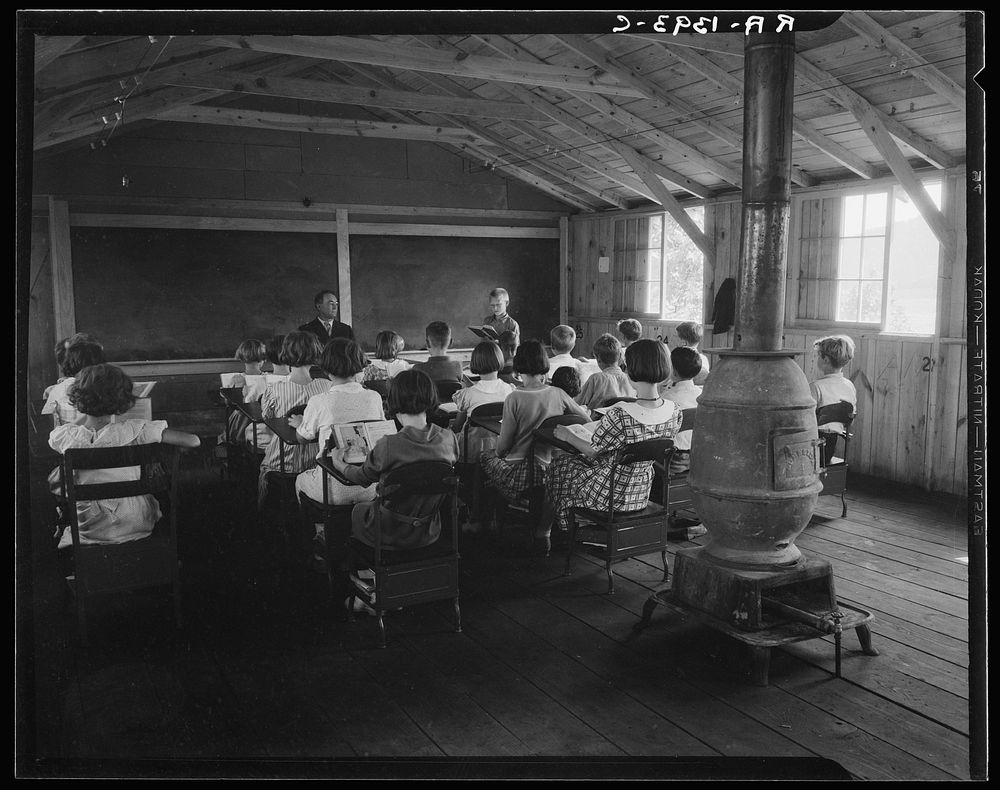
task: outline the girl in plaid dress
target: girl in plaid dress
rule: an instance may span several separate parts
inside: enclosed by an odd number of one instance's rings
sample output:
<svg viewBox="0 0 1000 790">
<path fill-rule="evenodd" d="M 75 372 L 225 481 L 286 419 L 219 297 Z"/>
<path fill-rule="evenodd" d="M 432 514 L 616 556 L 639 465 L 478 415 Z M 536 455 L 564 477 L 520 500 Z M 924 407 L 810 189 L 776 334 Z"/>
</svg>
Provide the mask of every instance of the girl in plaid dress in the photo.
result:
<svg viewBox="0 0 1000 790">
<path fill-rule="evenodd" d="M 546 468 L 551 459 L 551 446 L 539 445 L 532 459 L 528 458 L 533 430 L 546 418 L 572 412 L 588 418 L 590 414 L 580 406 L 563 390 L 546 384 L 545 378 L 549 368 L 548 358 L 541 343 L 536 340 L 526 340 L 517 350 L 513 359 L 513 368 L 524 384 L 505 398 L 500 435 L 495 449 L 487 449 L 482 453 L 480 461 L 489 484 L 498 489 L 505 498 L 512 501 L 520 497 L 528 485 L 529 463 L 534 463 L 534 480 L 537 485 L 542 483 Z"/>
<path fill-rule="evenodd" d="M 679 429 L 682 415 L 672 402 L 659 397 L 656 386 L 670 376 L 671 368 L 665 347 L 656 340 L 642 339 L 626 348 L 628 375 L 637 393 L 636 403 L 618 403 L 609 409 L 595 430 L 589 442 L 563 426 L 556 426 L 553 436 L 574 445 L 581 453 L 561 456 L 552 462 L 546 478 L 547 511 L 541 520 L 542 538 L 548 538 L 553 515 L 560 530 L 568 530 L 568 512 L 573 507 L 607 509 L 609 480 L 616 451 L 627 444 L 649 439 L 674 437 Z M 613 496 L 614 509 L 624 511 L 642 510 L 646 505 L 654 474 L 652 462 L 632 464 L 630 475 L 619 471 Z"/>
</svg>

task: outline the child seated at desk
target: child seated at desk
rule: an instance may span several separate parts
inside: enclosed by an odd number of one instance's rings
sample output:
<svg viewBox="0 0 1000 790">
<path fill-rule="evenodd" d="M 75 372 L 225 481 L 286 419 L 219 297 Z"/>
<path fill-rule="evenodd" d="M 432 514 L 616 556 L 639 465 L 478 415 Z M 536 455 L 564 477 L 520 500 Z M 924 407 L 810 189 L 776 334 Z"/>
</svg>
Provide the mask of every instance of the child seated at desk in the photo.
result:
<svg viewBox="0 0 1000 790">
<path fill-rule="evenodd" d="M 576 344 L 576 331 L 568 325 L 558 325 L 550 331 L 550 345 L 553 355 L 549 360 L 549 374 L 546 381 L 551 384 L 551 373 L 555 371 L 560 367 L 568 365 L 578 369 L 581 379 L 581 385 L 585 384 L 590 375 L 595 372 L 595 368 L 588 360 L 578 359 L 570 355 Z"/>
<path fill-rule="evenodd" d="M 692 348 L 700 355 L 702 365 L 700 373 L 694 378 L 694 385 L 703 386 L 710 372 L 709 360 L 698 348 L 703 336 L 702 326 L 698 323 L 689 321 L 680 323 L 675 329 L 679 342 L 679 346 Z"/>
<path fill-rule="evenodd" d="M 263 341 L 255 339 L 246 339 L 239 344 L 234 355 L 235 359 L 244 362 L 244 373 L 233 376 L 230 387 L 242 387 L 244 403 L 259 401 L 266 386 L 266 377 L 261 368 L 262 364 L 267 358 L 266 346 Z M 220 442 L 231 442 L 236 443 L 245 442 L 253 444 L 254 428 L 249 417 L 238 410 L 233 410 L 228 418 L 226 430 L 220 438 Z M 260 426 L 257 426 L 258 436 L 260 435 Z"/>
<path fill-rule="evenodd" d="M 636 395 L 626 373 L 618 366 L 622 357 L 621 343 L 612 335 L 606 332 L 595 341 L 593 348 L 599 371 L 589 377 L 583 385 L 582 390 L 576 399 L 579 404 L 589 409 L 600 407 L 610 398 L 630 398 Z"/>
<path fill-rule="evenodd" d="M 704 387 L 693 384 L 701 369 L 701 355 L 692 347 L 680 346 L 670 351 L 670 358 L 673 371 L 673 382 L 659 390 L 662 396 L 673 403 L 681 411 L 695 407 Z M 675 437 L 675 450 L 671 458 L 668 470 L 670 476 L 681 474 L 688 471 L 690 466 L 690 453 L 693 430 L 689 429 L 677 433 Z"/>
<path fill-rule="evenodd" d="M 556 426 L 553 436 L 574 446 L 580 454 L 566 454 L 553 460 L 546 477 L 546 503 L 537 536 L 546 553 L 551 543 L 551 526 L 554 519 L 560 531 L 568 531 L 568 513 L 572 507 L 584 507 L 599 510 L 607 510 L 609 482 L 616 451 L 628 444 L 649 439 L 675 437 L 681 423 L 681 411 L 658 394 L 656 386 L 670 375 L 671 365 L 664 344 L 650 339 L 640 339 L 626 349 L 628 376 L 636 392 L 636 401 L 616 404 L 608 409 L 588 441 L 564 426 Z M 619 470 L 613 506 L 618 511 L 642 510 L 647 503 L 653 479 L 653 465 L 650 461 L 633 464 L 627 473 Z"/>
<path fill-rule="evenodd" d="M 316 379 L 325 385 L 325 390 L 309 398 L 304 413 L 289 418 L 289 426 L 295 428 L 300 439 L 306 442 L 318 441 L 319 454 L 325 452 L 334 425 L 369 420 L 384 420 L 382 397 L 377 392 L 364 388 L 358 379 L 366 364 L 364 353 L 355 341 L 344 338 L 334 338 L 324 347 L 319 363 L 331 380 Z M 328 476 L 326 490 L 329 504 L 342 505 L 372 500 L 376 494 L 374 486 L 345 485 Z M 296 496 L 304 495 L 318 503 L 324 502 L 324 471 L 318 466 L 314 466 L 298 474 L 295 484 Z M 322 535 L 322 524 L 318 524 L 317 535 Z"/>
<path fill-rule="evenodd" d="M 400 372 L 410 369 L 411 363 L 404 359 L 399 359 L 398 354 L 405 348 L 405 341 L 396 331 L 384 330 L 377 334 L 375 341 L 375 359 L 364 369 L 362 382 L 377 380 L 386 380 L 391 379 Z"/>
<path fill-rule="evenodd" d="M 427 361 L 415 363 L 412 369 L 423 370 L 434 382 L 443 381 L 462 381 L 463 373 L 461 362 L 447 354 L 452 338 L 450 326 L 446 322 L 440 321 L 434 321 L 427 325 L 425 332 L 425 337 L 429 355 Z"/>
<path fill-rule="evenodd" d="M 528 485 L 529 463 L 534 463 L 534 482 L 540 485 L 552 456 L 552 446 L 539 445 L 533 458 L 529 459 L 533 432 L 545 418 L 572 412 L 589 420 L 589 414 L 564 391 L 546 384 L 546 375 L 549 369 L 549 360 L 540 341 L 527 339 L 519 346 L 513 361 L 514 370 L 522 378 L 523 386 L 515 390 L 505 399 L 499 439 L 495 449 L 483 451 L 480 461 L 487 479 L 508 500 L 515 501 L 521 497 Z"/>
<path fill-rule="evenodd" d="M 483 341 L 476 345 L 472 352 L 469 371 L 480 379 L 471 386 L 459 390 L 451 397 L 459 409 L 452 425 L 452 430 L 459 435 L 460 448 L 468 447 L 469 456 L 460 459 L 469 462 L 478 461 L 482 450 L 496 448 L 496 436 L 490 432 L 467 424 L 468 415 L 478 406 L 488 403 L 503 402 L 514 389 L 514 387 L 498 379 L 498 373 L 503 363 L 502 353 L 498 344 L 491 341 Z"/>
<path fill-rule="evenodd" d="M 118 367 L 110 364 L 97 364 L 80 369 L 67 396 L 79 415 L 74 422 L 56 427 L 49 436 L 50 447 L 61 454 L 75 448 L 119 447 L 152 443 L 163 443 L 192 448 L 201 444 L 197 435 L 168 428 L 164 420 L 129 419 L 119 422 L 111 422 L 112 417 L 128 411 L 135 403 L 132 379 Z M 80 542 L 88 544 L 102 543 L 113 544 L 137 540 L 149 536 L 162 514 L 158 502 L 151 493 L 141 496 L 78 502 L 77 509 Z M 82 470 L 76 474 L 78 483 L 109 483 L 139 480 L 140 467 L 122 467 L 109 469 Z M 62 493 L 61 468 L 57 466 L 48 478 L 55 493 Z M 58 537 L 58 549 L 72 547 L 72 532 L 66 527 Z"/>
<path fill-rule="evenodd" d="M 816 408 L 843 402 L 849 403 L 852 415 L 857 409 L 857 395 L 855 385 L 844 374 L 843 369 L 854 357 L 854 341 L 846 335 L 831 335 L 815 341 L 814 346 L 817 356 L 817 367 L 823 375 L 810 383 L 810 391 L 816 402 Z M 821 434 L 838 434 L 848 430 L 843 422 L 827 422 L 819 428 Z M 827 441 L 824 447 L 824 462 L 828 463 L 832 460 L 836 446 L 836 436 L 826 436 Z"/>
<path fill-rule="evenodd" d="M 46 389 L 46 400 L 41 410 L 41 414 L 52 414 L 54 426 L 75 422 L 78 414 L 70 399 L 69 394 L 75 382 L 76 375 L 86 367 L 106 362 L 103 346 L 89 335 L 79 333 L 61 342 L 63 346 L 60 369 L 62 376 L 57 383 Z M 57 361 L 61 357 L 57 349 Z"/>
<path fill-rule="evenodd" d="M 410 463 L 429 461 L 441 461 L 454 465 L 459 457 L 458 439 L 452 431 L 427 422 L 427 414 L 439 405 L 436 386 L 427 374 L 417 370 L 402 371 L 394 377 L 389 389 L 389 410 L 402 427 L 399 432 L 379 438 L 362 465 L 351 465 L 344 461 L 345 450 L 337 447 L 329 452 L 329 459 L 338 472 L 364 490 L 370 490 L 387 472 Z M 411 503 L 396 503 L 404 514 L 397 518 L 387 511 L 383 512 L 381 522 L 382 547 L 394 549 L 413 549 L 433 544 L 440 537 L 441 523 L 437 511 L 441 495 L 422 496 Z M 352 536 L 371 547 L 375 540 L 373 503 L 365 502 L 354 506 L 352 513 Z M 436 513 L 431 520 L 413 522 L 432 512 Z"/>
<path fill-rule="evenodd" d="M 288 378 L 268 384 L 261 400 L 262 418 L 283 417 L 293 408 L 307 404 L 311 397 L 328 391 L 331 383 L 325 379 L 313 379 L 310 374 L 310 367 L 319 362 L 323 350 L 317 337 L 312 332 L 294 331 L 285 336 L 279 354 L 280 363 L 291 368 Z M 258 492 L 258 507 L 262 506 L 267 492 L 268 472 L 280 472 L 282 468 L 282 445 L 284 450 L 284 473 L 299 473 L 308 468 L 315 458 L 318 447 L 312 444 L 287 444 L 275 438 L 268 443 L 260 468 Z"/>
<path fill-rule="evenodd" d="M 513 358 L 518 346 L 518 335 L 512 331 L 506 330 L 499 335 L 498 344 L 503 354 L 504 362 L 502 367 L 498 374 L 498 378 L 503 381 L 517 387 L 520 383 L 513 371 Z"/>
</svg>

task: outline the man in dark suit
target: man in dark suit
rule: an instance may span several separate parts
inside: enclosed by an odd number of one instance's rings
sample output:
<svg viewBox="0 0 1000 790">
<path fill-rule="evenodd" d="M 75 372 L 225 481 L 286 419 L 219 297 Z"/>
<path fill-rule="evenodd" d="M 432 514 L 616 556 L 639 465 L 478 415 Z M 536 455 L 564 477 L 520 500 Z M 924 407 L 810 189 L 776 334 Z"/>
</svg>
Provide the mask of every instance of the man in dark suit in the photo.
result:
<svg viewBox="0 0 1000 790">
<path fill-rule="evenodd" d="M 323 290 L 316 294 L 314 301 L 317 316 L 311 321 L 299 327 L 299 331 L 308 331 L 317 336 L 324 347 L 331 338 L 341 337 L 353 340 L 354 338 L 352 327 L 337 320 L 339 305 L 338 297 L 333 291 Z"/>
</svg>

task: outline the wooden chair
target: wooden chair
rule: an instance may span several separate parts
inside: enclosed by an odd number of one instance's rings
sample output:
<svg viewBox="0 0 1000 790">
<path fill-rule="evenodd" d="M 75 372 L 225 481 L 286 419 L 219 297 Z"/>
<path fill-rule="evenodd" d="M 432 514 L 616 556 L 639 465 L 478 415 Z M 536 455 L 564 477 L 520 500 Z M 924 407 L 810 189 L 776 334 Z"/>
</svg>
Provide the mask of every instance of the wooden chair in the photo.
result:
<svg viewBox="0 0 1000 790">
<path fill-rule="evenodd" d="M 502 401 L 489 403 L 481 404 L 477 406 L 468 414 L 463 433 L 463 457 L 466 470 L 471 470 L 471 475 L 466 475 L 466 482 L 471 491 L 471 514 L 474 519 L 479 520 L 481 516 L 481 493 L 484 485 L 482 468 L 477 459 L 469 459 L 469 431 L 477 428 L 472 423 L 473 418 L 498 419 L 502 417 L 504 405 Z"/>
<path fill-rule="evenodd" d="M 177 542 L 177 482 L 179 463 L 179 447 L 158 443 L 133 446 L 67 450 L 63 455 L 62 480 L 68 507 L 69 526 L 72 536 L 74 572 L 71 584 L 75 597 L 81 641 L 87 644 L 87 615 L 90 599 L 97 595 L 158 586 L 171 586 L 173 595 L 175 620 L 178 628 L 182 627 L 181 596 Z M 115 544 L 87 544 L 80 541 L 77 502 L 153 494 L 160 503 L 163 516 L 151 535 L 142 539 Z M 140 468 L 140 478 L 134 481 L 101 483 L 82 483 L 77 481 L 77 473 L 88 470 L 113 469 L 136 466 Z"/>
<path fill-rule="evenodd" d="M 652 439 L 629 444 L 617 451 L 611 469 L 607 510 L 576 507 L 570 509 L 569 543 L 564 574 L 569 575 L 571 571 L 571 562 L 579 532 L 589 544 L 593 553 L 605 560 L 609 595 L 615 592 L 612 564 L 628 558 L 660 551 L 664 572 L 663 581 L 669 581 L 669 571 L 666 555 L 669 528 L 668 521 L 669 506 L 649 501 L 641 511 L 621 512 L 614 510 L 613 494 L 618 476 L 629 472 L 624 468 L 636 463 L 650 461 L 661 466 L 664 482 L 674 446 L 673 439 Z M 669 502 L 668 493 L 663 491 L 664 502 Z M 590 522 L 582 528 L 578 520 Z"/>
<path fill-rule="evenodd" d="M 462 388 L 463 384 L 459 381 L 447 380 L 435 380 L 435 384 L 437 388 L 439 401 L 443 404 L 452 404 L 452 398 L 453 394 Z M 445 428 L 449 427 L 457 412 L 438 408 L 428 414 L 428 421 Z"/>
<path fill-rule="evenodd" d="M 452 465 L 437 461 L 410 463 L 386 473 L 378 485 L 378 496 L 374 506 L 376 538 L 374 548 L 352 537 L 347 540 L 348 559 L 351 567 L 371 569 L 375 575 L 371 581 L 352 578 L 352 597 L 348 604 L 349 618 L 353 610 L 354 598 L 360 598 L 374 608 L 378 623 L 380 647 L 386 647 L 385 611 L 445 599 L 452 599 L 456 632 L 461 632 L 461 618 L 459 602 L 459 568 L 457 494 L 459 480 Z M 402 515 L 408 500 L 429 495 L 439 498 L 421 513 L 412 515 L 415 522 L 428 523 L 438 514 L 442 517 L 441 535 L 435 543 L 419 549 L 405 550 L 386 549 L 381 544 L 381 516 L 386 511 Z"/>
<path fill-rule="evenodd" d="M 828 404 L 817 409 L 817 421 L 820 437 L 825 439 L 822 451 L 823 457 L 820 473 L 820 479 L 823 484 L 821 495 L 840 495 L 842 503 L 842 518 L 847 516 L 847 508 L 845 495 L 849 465 L 847 459 L 849 442 L 853 435 L 849 432 L 855 416 L 854 406 L 845 400 L 834 404 Z M 841 457 L 836 455 L 838 439 L 843 439 L 843 448 Z M 844 427 L 842 431 L 839 426 L 830 425 L 837 422 Z"/>
</svg>

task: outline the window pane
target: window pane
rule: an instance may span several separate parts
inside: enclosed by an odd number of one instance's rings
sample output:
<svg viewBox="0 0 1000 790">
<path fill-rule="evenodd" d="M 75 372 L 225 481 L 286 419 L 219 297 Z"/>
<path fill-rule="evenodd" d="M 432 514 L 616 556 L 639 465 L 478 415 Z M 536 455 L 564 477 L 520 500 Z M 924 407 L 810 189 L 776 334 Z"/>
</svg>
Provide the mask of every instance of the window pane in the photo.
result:
<svg viewBox="0 0 1000 790">
<path fill-rule="evenodd" d="M 859 279 L 861 271 L 861 238 L 847 238 L 841 240 L 839 254 L 838 275 L 838 279 Z"/>
<path fill-rule="evenodd" d="M 837 313 L 836 320 L 841 321 L 859 321 L 859 283 L 855 281 L 846 281 L 838 283 Z"/>
<path fill-rule="evenodd" d="M 663 221 L 661 216 L 658 215 L 651 218 L 649 222 L 648 241 L 648 247 L 659 249 L 662 245 Z"/>
<path fill-rule="evenodd" d="M 885 239 L 882 235 L 863 239 L 861 257 L 862 263 L 860 276 L 864 279 L 883 279 Z"/>
<path fill-rule="evenodd" d="M 888 281 L 888 313 L 886 317 L 886 330 L 894 333 L 932 334 L 936 331 L 937 291 L 939 244 L 935 236 L 902 189 L 894 189 L 894 214 L 889 258 Z M 928 193 L 939 207 L 941 202 L 941 182 L 925 184 Z"/>
<path fill-rule="evenodd" d="M 647 250 L 648 261 L 647 262 L 647 279 L 652 281 L 654 280 L 659 281 L 660 277 L 661 257 L 661 252 L 659 248 Z"/>
<path fill-rule="evenodd" d="M 868 323 L 881 323 L 882 299 L 882 285 L 881 281 L 868 281 L 861 283 L 861 292 L 860 321 Z"/>
<path fill-rule="evenodd" d="M 651 313 L 659 314 L 660 310 L 660 305 L 661 283 L 657 281 L 651 281 L 648 285 L 648 303 L 646 307 L 646 312 Z"/>
<path fill-rule="evenodd" d="M 864 195 L 852 195 L 844 197 L 843 228 L 843 236 L 856 236 L 861 234 L 864 205 Z"/>
<path fill-rule="evenodd" d="M 886 217 L 888 198 L 888 192 L 879 192 L 877 193 L 872 193 L 866 196 L 864 231 L 864 235 L 880 235 L 884 233 L 886 225 Z"/>
</svg>

